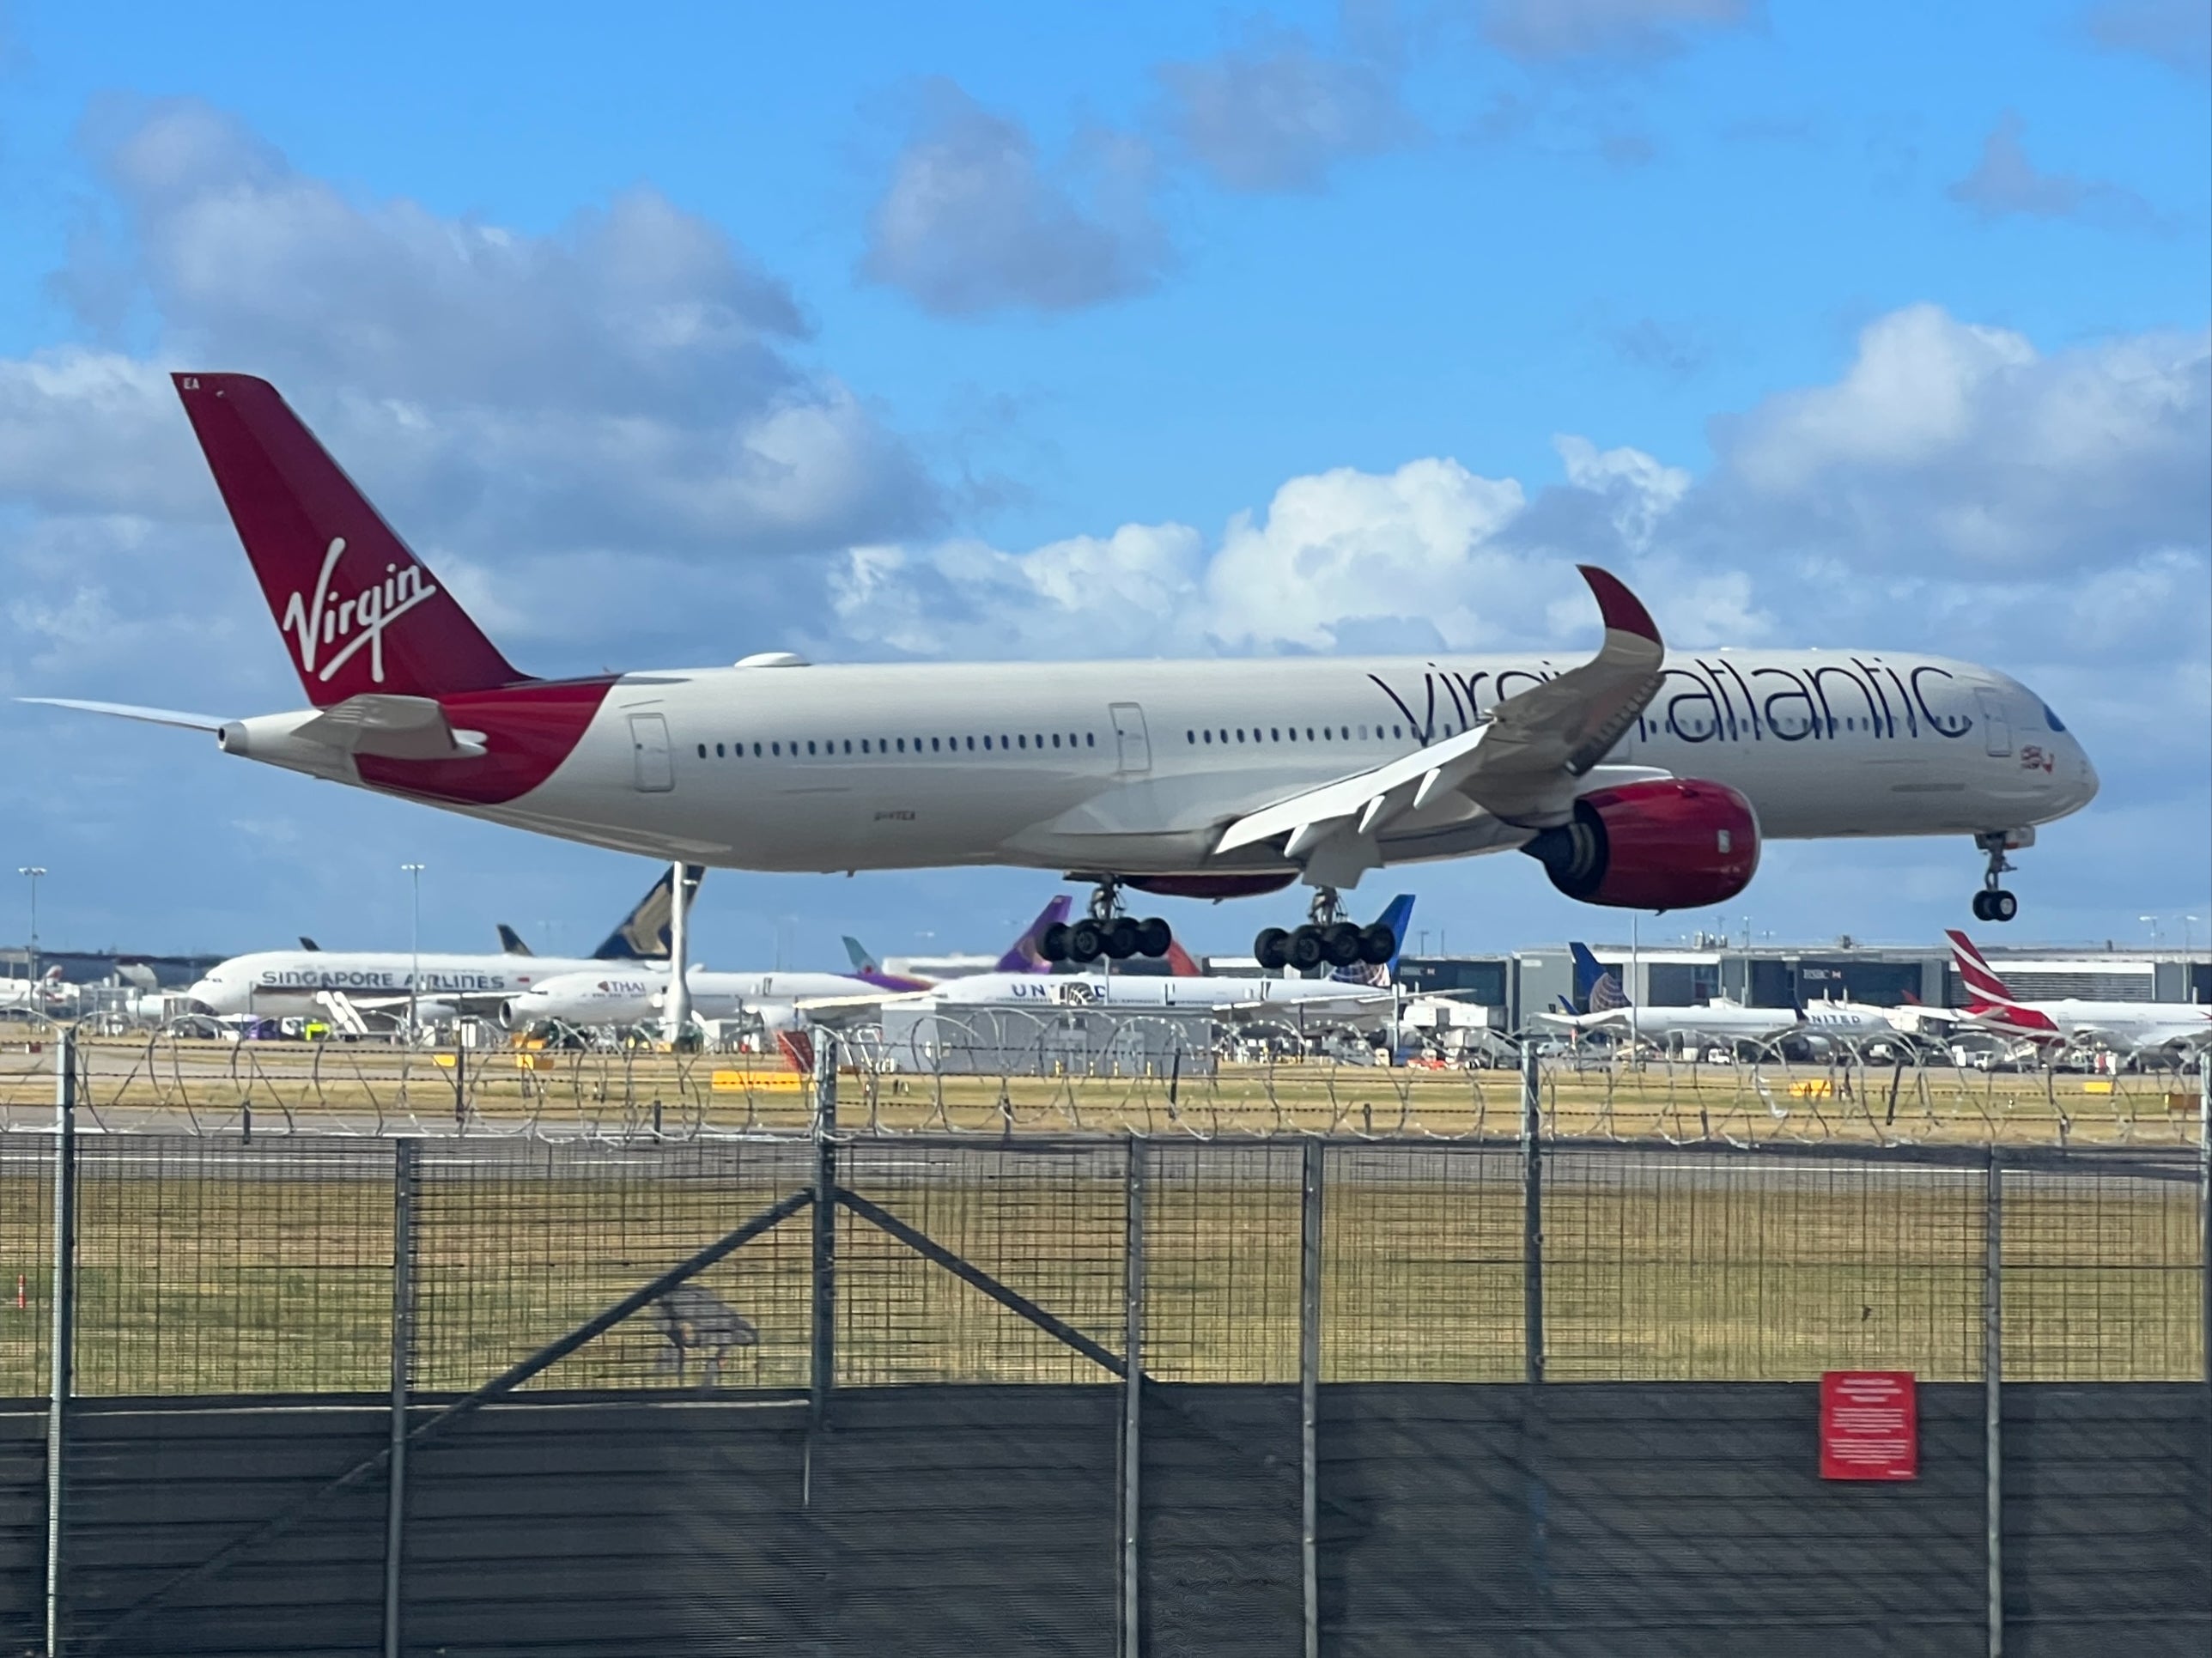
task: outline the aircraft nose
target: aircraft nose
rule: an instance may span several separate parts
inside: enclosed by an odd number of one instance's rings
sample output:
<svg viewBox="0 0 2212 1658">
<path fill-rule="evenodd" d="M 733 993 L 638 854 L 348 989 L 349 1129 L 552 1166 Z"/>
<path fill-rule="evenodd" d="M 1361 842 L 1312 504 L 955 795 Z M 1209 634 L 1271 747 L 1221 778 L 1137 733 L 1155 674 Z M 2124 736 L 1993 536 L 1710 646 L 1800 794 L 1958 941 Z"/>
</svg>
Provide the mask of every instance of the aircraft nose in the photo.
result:
<svg viewBox="0 0 2212 1658">
<path fill-rule="evenodd" d="M 2100 779 L 2081 743 L 2069 738 L 2069 752 L 2070 777 L 2066 784 L 2064 793 L 2069 810 L 2078 810 L 2094 799 L 2100 788 Z"/>
</svg>

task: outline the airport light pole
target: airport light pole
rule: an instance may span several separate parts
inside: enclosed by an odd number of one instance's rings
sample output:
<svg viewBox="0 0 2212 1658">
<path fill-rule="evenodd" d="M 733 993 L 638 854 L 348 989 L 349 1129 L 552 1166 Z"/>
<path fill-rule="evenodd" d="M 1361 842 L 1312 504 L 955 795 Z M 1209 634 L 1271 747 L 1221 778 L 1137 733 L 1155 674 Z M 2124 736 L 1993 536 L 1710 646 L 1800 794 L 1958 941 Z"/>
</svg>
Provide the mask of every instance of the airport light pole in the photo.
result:
<svg viewBox="0 0 2212 1658">
<path fill-rule="evenodd" d="M 2193 955 L 2193 926 L 2202 919 L 2193 914 L 2185 914 L 2180 918 L 2184 926 L 2184 955 Z"/>
<path fill-rule="evenodd" d="M 2159 918 L 2154 914 L 2142 914 L 2138 917 L 2139 921 L 2148 925 L 2151 934 L 2153 948 L 2154 951 L 2160 948 L 2161 940 Z"/>
<path fill-rule="evenodd" d="M 34 985 L 39 975 L 39 940 L 37 918 L 38 882 L 49 872 L 43 865 L 19 866 L 18 874 L 28 878 L 30 885 L 28 955 L 28 976 Z"/>
<path fill-rule="evenodd" d="M 419 909 L 420 877 L 426 866 L 421 862 L 410 862 L 402 865 L 401 870 L 410 876 L 410 975 L 408 1028 L 410 1044 L 416 1039 L 417 1028 L 417 999 L 419 979 Z"/>
</svg>

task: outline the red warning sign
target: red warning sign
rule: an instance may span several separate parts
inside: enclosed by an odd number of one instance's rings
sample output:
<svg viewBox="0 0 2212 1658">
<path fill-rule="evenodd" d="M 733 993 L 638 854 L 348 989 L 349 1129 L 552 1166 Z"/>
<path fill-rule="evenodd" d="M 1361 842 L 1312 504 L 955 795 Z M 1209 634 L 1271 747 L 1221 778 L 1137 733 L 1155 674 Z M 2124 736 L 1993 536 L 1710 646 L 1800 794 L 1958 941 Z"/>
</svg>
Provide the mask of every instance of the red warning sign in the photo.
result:
<svg viewBox="0 0 2212 1658">
<path fill-rule="evenodd" d="M 1917 1398 L 1915 1376 L 1909 1372 L 1824 1372 L 1820 1384 L 1820 1476 L 1826 1479 L 1902 1480 L 1917 1478 Z"/>
</svg>

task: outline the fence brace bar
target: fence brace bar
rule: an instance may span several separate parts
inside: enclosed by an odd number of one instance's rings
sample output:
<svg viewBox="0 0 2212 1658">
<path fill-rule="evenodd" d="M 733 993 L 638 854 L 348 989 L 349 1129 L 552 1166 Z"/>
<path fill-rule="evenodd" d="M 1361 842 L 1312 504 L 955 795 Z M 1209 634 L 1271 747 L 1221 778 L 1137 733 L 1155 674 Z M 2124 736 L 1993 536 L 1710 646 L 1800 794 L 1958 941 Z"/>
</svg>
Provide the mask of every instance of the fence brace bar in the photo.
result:
<svg viewBox="0 0 2212 1658">
<path fill-rule="evenodd" d="M 413 1138 L 401 1138 L 394 1142 L 392 1248 L 387 1504 L 384 1567 L 383 1650 L 386 1658 L 402 1658 L 402 1582 L 406 1496 L 407 1454 L 414 1309 L 414 1218 L 418 1144 Z"/>
<path fill-rule="evenodd" d="M 50 1302 L 49 1402 L 46 1442 L 46 1544 L 45 1594 L 45 1649 L 47 1658 L 64 1658 L 64 1535 L 68 1406 L 73 1389 L 75 1226 L 76 1174 L 75 1127 L 76 1054 L 73 1031 L 62 1031 L 56 1047 L 55 1146 Z"/>
<path fill-rule="evenodd" d="M 1121 1658 L 1143 1658 L 1141 1559 L 1141 1431 L 1145 1297 L 1145 1227 L 1148 1144 L 1142 1137 L 1133 1135 L 1127 1139 L 1125 1166 L 1125 1350 L 1121 1415 L 1120 1532 L 1121 1626 Z"/>
<path fill-rule="evenodd" d="M 1989 1658 L 2002 1658 L 2004 1646 L 2002 1487 L 2002 1255 L 2003 1167 L 2000 1153 L 1993 1148 L 1990 1153 L 1986 1180 L 1984 1337 L 1985 1461 L 1985 1526 L 1988 1644 Z"/>
<path fill-rule="evenodd" d="M 1304 1658 L 1320 1658 L 1320 1607 L 1317 1546 L 1318 1520 L 1318 1388 L 1321 1359 L 1323 1217 L 1326 1141 L 1309 1137 L 1303 1146 L 1299 1373 L 1301 1430 L 1301 1561 Z"/>
<path fill-rule="evenodd" d="M 812 1078 L 813 1103 L 811 1130 L 816 1160 L 812 1191 L 810 1337 L 811 1340 L 809 1412 L 802 1472 L 802 1508 L 811 1508 L 817 1444 L 826 1426 L 836 1364 L 836 1257 L 837 1066 L 833 1036 L 818 1027 L 814 1033 Z"/>
</svg>

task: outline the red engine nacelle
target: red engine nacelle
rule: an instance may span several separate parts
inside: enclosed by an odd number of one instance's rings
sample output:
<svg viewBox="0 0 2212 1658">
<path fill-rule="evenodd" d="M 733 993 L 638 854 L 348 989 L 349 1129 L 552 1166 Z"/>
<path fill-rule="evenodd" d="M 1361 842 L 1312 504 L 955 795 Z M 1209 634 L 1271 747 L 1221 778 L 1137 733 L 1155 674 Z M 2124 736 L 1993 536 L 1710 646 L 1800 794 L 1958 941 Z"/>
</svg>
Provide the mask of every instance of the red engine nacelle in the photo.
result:
<svg viewBox="0 0 2212 1658">
<path fill-rule="evenodd" d="M 1522 849 L 1542 862 L 1554 887 L 1572 898 L 1600 905 L 1657 910 L 1701 907 L 1730 899 L 1748 885 L 1759 865 L 1759 844 L 1756 817 L 1748 801 L 1732 787 L 1703 780 L 1657 780 L 1596 791 L 1578 799 L 1570 823 L 1540 832 Z"/>
</svg>

